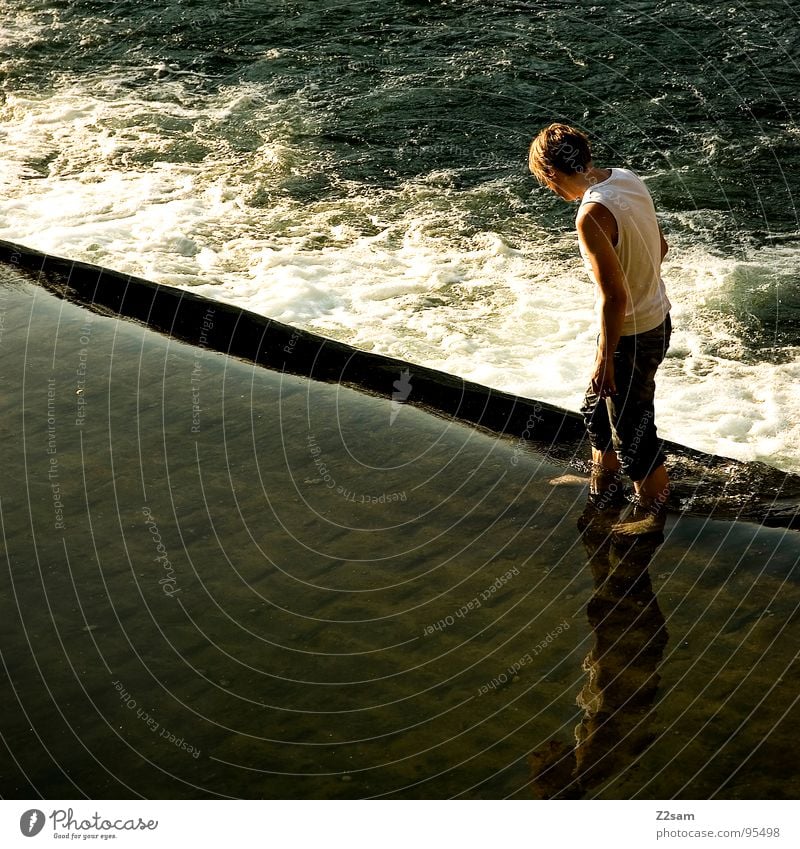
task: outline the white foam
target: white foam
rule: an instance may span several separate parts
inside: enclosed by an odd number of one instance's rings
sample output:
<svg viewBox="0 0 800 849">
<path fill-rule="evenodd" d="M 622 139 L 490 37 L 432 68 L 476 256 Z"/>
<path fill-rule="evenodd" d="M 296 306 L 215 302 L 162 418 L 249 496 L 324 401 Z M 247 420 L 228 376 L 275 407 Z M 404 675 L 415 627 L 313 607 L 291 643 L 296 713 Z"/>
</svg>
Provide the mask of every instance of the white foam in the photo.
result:
<svg viewBox="0 0 800 849">
<path fill-rule="evenodd" d="M 76 88 L 48 98 L 9 98 L 0 115 L 0 236 L 48 252 L 100 264 L 192 290 L 358 346 L 574 410 L 579 408 L 592 364 L 596 333 L 591 287 L 580 262 L 573 235 L 557 237 L 532 228 L 524 240 L 514 244 L 500 232 L 483 232 L 466 239 L 464 195 L 422 177 L 379 195 L 372 191 L 340 203 L 292 201 L 275 189 L 283 177 L 314 172 L 313 156 L 281 141 L 277 119 L 264 128 L 264 144 L 246 157 L 221 145 L 203 163 L 169 162 L 167 137 L 153 121 L 177 117 L 203 124 L 246 114 L 255 94 L 249 88 L 201 105 L 99 99 Z M 770 297 L 790 282 L 799 257 L 797 244 L 755 251 L 744 260 L 714 256 L 689 236 L 674 241 L 663 270 L 673 305 L 673 349 L 658 375 L 657 422 L 664 437 L 701 449 L 747 460 L 759 459 L 800 473 L 800 358 L 797 347 L 788 351 L 784 363 L 742 362 L 744 330 L 726 303 L 755 296 Z M 33 160 L 51 163 L 45 178 L 24 180 Z M 150 165 L 137 165 L 136 153 L 154 151 Z M 271 201 L 252 205 L 253 191 L 265 190 Z M 198 130 L 200 143 L 212 130 Z"/>
</svg>

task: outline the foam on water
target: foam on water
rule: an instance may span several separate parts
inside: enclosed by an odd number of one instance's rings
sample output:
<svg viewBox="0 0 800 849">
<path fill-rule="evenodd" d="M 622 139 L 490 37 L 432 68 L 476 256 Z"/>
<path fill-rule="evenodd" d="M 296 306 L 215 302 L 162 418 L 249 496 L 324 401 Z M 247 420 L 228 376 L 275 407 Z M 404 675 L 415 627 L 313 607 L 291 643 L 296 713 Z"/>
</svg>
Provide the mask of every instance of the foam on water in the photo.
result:
<svg viewBox="0 0 800 849">
<path fill-rule="evenodd" d="M 313 179 L 320 167 L 317 154 L 294 143 L 286 127 L 303 119 L 267 102 L 256 86 L 244 85 L 190 106 L 188 97 L 139 100 L 128 95 L 103 98 L 78 87 L 43 97 L 9 96 L 0 115 L 0 236 L 45 251 L 103 265 L 201 293 L 370 350 L 433 367 L 482 383 L 577 410 L 592 364 L 596 332 L 591 289 L 580 262 L 573 233 L 550 234 L 532 218 L 525 227 L 473 228 L 470 210 L 484 201 L 487 185 L 458 190 L 447 173 L 429 173 L 386 189 L 350 187 L 336 198 L 304 198 L 279 189 Z M 693 447 L 746 460 L 758 459 L 800 473 L 800 350 L 784 325 L 785 312 L 797 303 L 798 242 L 764 247 L 735 258 L 717 255 L 696 238 L 692 227 L 677 220 L 663 271 L 673 305 L 674 343 L 660 374 L 656 413 L 662 435 Z M 226 122 L 250 118 L 255 97 L 261 118 L 247 146 L 221 131 Z M 774 324 L 774 346 L 754 350 L 751 322 L 758 319 L 761 336 Z M 524 201 L 508 192 L 509 217 L 531 215 Z"/>
</svg>

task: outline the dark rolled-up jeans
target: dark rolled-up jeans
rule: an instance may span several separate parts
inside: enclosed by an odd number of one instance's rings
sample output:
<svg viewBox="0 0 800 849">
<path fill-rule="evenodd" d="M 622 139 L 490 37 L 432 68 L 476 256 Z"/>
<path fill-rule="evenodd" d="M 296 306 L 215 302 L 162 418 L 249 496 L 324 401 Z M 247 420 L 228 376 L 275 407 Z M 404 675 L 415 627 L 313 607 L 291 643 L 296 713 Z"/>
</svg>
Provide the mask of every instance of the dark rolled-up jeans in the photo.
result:
<svg viewBox="0 0 800 849">
<path fill-rule="evenodd" d="M 613 450 L 617 453 L 623 472 L 636 482 L 642 480 L 665 461 L 661 442 L 658 438 L 654 418 L 655 375 L 668 350 L 671 333 L 671 320 L 668 313 L 663 323 L 654 329 L 643 333 L 621 337 L 613 357 L 616 388 L 616 395 L 601 399 L 589 389 L 581 409 L 592 448 L 605 452 Z"/>
</svg>

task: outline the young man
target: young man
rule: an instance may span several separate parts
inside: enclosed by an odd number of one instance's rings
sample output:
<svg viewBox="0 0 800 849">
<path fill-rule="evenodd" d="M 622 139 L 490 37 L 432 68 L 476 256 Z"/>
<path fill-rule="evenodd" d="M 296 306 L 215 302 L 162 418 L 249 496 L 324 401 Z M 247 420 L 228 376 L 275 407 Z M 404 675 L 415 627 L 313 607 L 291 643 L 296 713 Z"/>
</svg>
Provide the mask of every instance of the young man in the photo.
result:
<svg viewBox="0 0 800 849">
<path fill-rule="evenodd" d="M 580 201 L 576 225 L 583 262 L 595 282 L 600 329 L 593 372 L 582 409 L 592 449 L 593 471 L 590 487 L 590 503 L 599 510 L 618 504 L 621 493 L 620 471 L 633 479 L 637 503 L 626 521 L 614 525 L 615 532 L 627 535 L 662 531 L 670 485 L 654 421 L 654 376 L 667 351 L 671 332 L 670 305 L 659 270 L 667 249 L 648 190 L 636 174 L 627 169 L 594 167 L 589 141 L 583 132 L 566 124 L 551 124 L 538 134 L 530 146 L 529 167 L 540 183 L 568 202 Z"/>
</svg>

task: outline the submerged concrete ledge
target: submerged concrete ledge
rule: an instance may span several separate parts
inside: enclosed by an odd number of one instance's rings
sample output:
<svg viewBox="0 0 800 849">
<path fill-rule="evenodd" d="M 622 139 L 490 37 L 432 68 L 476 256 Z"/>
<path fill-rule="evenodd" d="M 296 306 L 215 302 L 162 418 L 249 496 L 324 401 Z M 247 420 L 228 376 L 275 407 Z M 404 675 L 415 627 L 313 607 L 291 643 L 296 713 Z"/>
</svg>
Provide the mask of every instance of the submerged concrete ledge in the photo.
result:
<svg viewBox="0 0 800 849">
<path fill-rule="evenodd" d="M 194 293 L 88 263 L 45 254 L 22 245 L 0 240 L 0 260 L 27 272 L 31 279 L 56 295 L 97 312 L 135 320 L 172 337 L 282 372 L 356 388 L 471 424 L 530 445 L 531 449 L 586 472 L 589 452 L 580 415 L 550 404 L 501 391 L 425 366 L 361 350 L 347 344 Z M 772 526 L 800 528 L 800 477 L 760 463 L 747 463 L 701 452 L 676 443 L 664 441 L 674 479 L 674 507 L 699 515 L 744 519 Z"/>
</svg>

